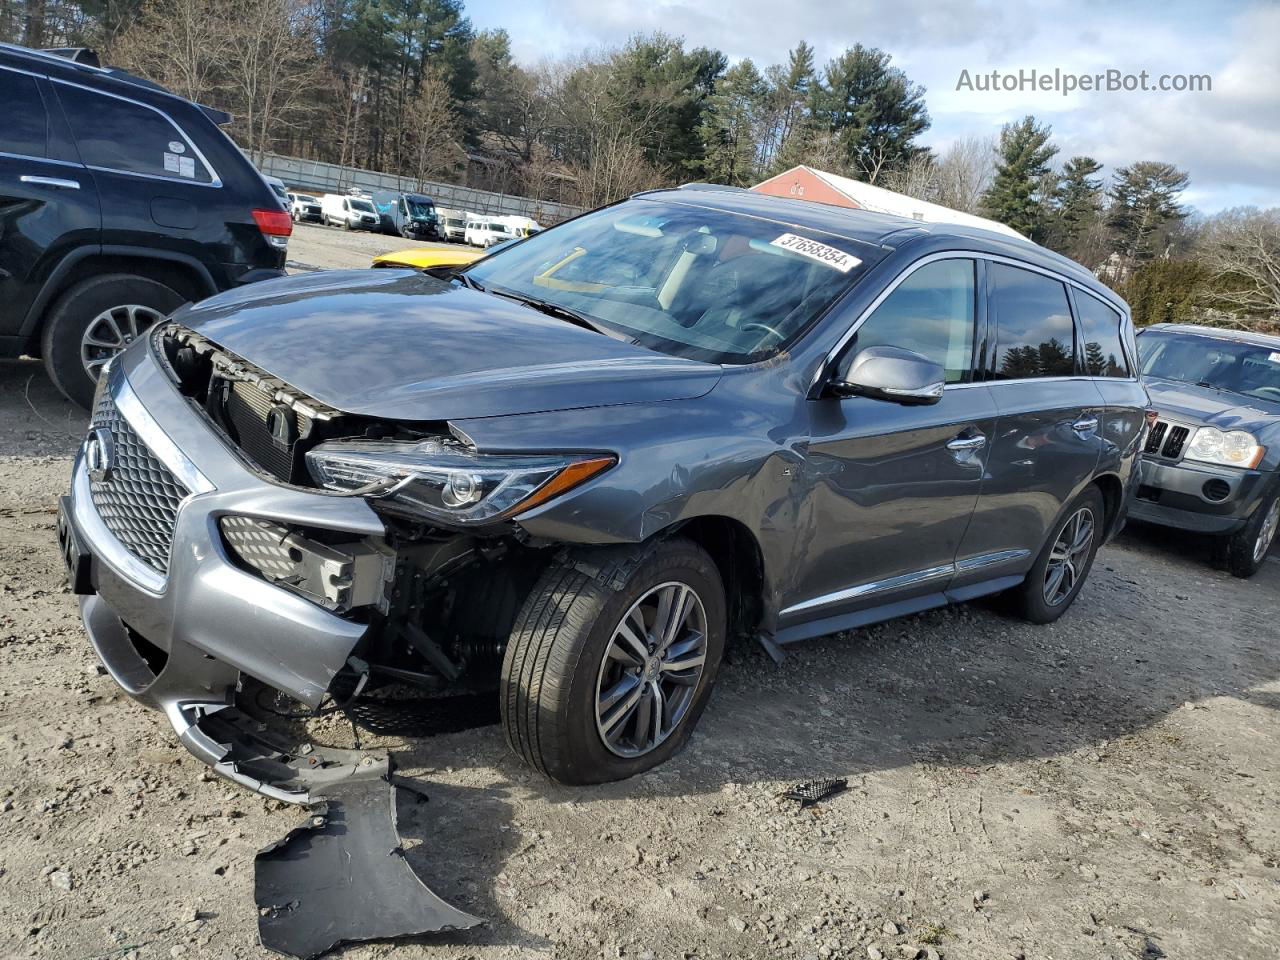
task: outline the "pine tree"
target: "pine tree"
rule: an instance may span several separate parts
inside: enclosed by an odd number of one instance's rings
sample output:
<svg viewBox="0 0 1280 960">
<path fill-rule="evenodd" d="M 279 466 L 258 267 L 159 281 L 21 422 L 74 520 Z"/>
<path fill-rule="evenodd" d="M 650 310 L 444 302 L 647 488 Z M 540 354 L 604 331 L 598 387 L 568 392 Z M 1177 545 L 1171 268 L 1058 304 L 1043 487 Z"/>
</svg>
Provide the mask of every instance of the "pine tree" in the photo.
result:
<svg viewBox="0 0 1280 960">
<path fill-rule="evenodd" d="M 751 59 L 744 59 L 726 72 L 717 84 L 715 93 L 710 97 L 702 131 L 704 146 L 706 175 L 710 181 L 743 186 L 753 181 L 757 172 L 757 135 L 765 88 L 763 80 Z"/>
<path fill-rule="evenodd" d="M 1038 241 L 1044 236 L 1051 209 L 1045 191 L 1051 175 L 1050 162 L 1058 149 L 1050 143 L 1051 127 L 1037 123 L 1033 116 L 1028 115 L 1018 122 L 1005 125 L 1002 129 L 997 149 L 998 161 L 995 177 L 983 197 L 983 210 L 989 216 Z"/>
<path fill-rule="evenodd" d="M 1099 217 L 1102 210 L 1102 181 L 1093 176 L 1103 168 L 1100 163 L 1088 156 L 1074 156 L 1064 166 L 1058 194 L 1060 228 L 1063 247 L 1070 248 Z"/>
<path fill-rule="evenodd" d="M 1171 223 L 1184 219 L 1189 213 L 1176 200 L 1189 183 L 1189 176 L 1169 163 L 1153 161 L 1141 161 L 1116 171 L 1109 193 L 1110 202 L 1108 224 L 1114 232 L 1117 245 L 1127 264 L 1143 263 L 1153 258 L 1157 252 L 1156 238 Z"/>
</svg>

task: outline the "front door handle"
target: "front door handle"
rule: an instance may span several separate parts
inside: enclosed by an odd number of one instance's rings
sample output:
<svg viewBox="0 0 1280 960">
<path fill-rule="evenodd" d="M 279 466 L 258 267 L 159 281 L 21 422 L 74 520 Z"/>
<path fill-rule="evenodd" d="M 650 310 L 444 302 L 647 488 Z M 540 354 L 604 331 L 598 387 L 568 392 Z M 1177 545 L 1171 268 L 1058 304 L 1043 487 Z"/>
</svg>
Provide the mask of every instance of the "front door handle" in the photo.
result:
<svg viewBox="0 0 1280 960">
<path fill-rule="evenodd" d="M 19 178 L 22 183 L 40 186 L 44 186 L 56 189 L 72 189 L 77 190 L 81 188 L 80 182 L 68 179 L 28 175 L 24 175 Z"/>
<path fill-rule="evenodd" d="M 975 435 L 973 436 L 959 436 L 950 441 L 946 445 L 948 450 L 958 453 L 975 451 L 982 448 L 986 443 L 986 437 L 983 435 Z"/>
<path fill-rule="evenodd" d="M 1078 419 L 1072 424 L 1072 430 L 1083 439 L 1091 437 L 1096 431 L 1099 424 L 1099 419 L 1095 416 L 1086 416 Z"/>
</svg>

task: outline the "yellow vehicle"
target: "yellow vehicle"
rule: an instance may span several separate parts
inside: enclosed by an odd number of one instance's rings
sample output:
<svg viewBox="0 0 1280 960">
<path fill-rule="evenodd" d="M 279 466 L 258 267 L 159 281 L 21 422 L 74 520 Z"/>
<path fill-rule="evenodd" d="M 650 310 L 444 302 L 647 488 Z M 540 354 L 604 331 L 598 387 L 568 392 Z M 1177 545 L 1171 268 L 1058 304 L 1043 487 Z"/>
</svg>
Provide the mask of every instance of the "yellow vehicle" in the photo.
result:
<svg viewBox="0 0 1280 960">
<path fill-rule="evenodd" d="M 372 262 L 373 268 L 408 268 L 422 270 L 431 270 L 464 266 L 477 260 L 486 255 L 488 251 L 470 249 L 456 245 L 442 246 L 436 247 L 425 246 L 390 252 L 375 257 Z"/>
</svg>

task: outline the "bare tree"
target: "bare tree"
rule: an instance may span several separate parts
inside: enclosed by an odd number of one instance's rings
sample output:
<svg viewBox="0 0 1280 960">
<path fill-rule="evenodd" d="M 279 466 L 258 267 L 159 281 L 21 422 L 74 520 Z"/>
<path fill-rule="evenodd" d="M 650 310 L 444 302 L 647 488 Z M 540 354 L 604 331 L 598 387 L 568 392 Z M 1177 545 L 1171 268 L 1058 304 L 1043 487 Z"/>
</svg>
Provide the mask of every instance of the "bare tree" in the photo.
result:
<svg viewBox="0 0 1280 960">
<path fill-rule="evenodd" d="M 883 172 L 879 184 L 887 189 L 928 202 L 934 202 L 938 194 L 938 174 L 937 165 L 930 154 L 922 152 L 912 157 L 904 166 Z"/>
<path fill-rule="evenodd" d="M 287 126 L 302 121 L 312 101 L 308 98 L 319 74 L 315 56 L 315 11 L 300 0 L 231 0 L 231 18 L 210 28 L 227 32 L 227 80 L 241 117 L 242 141 L 253 159 L 258 163 Z"/>
<path fill-rule="evenodd" d="M 1260 211 L 1254 208 L 1238 208 L 1221 213 L 1206 223 L 1199 244 L 1203 261 L 1212 271 L 1213 287 L 1212 300 L 1218 304 L 1255 315 L 1261 314 L 1273 322 L 1280 322 L 1280 207 Z"/>
<path fill-rule="evenodd" d="M 232 3 L 228 0 L 157 0 L 144 6 L 135 20 L 117 39 L 110 50 L 110 61 L 135 71 L 195 101 L 208 102 L 218 99 L 216 93 L 221 85 L 221 72 L 229 55 L 230 41 L 228 34 L 220 29 L 210 29 L 210 23 L 225 23 L 232 14 Z"/>
<path fill-rule="evenodd" d="M 969 213 L 980 213 L 981 196 L 989 187 L 994 170 L 995 142 L 994 137 L 967 137 L 953 143 L 935 163 L 936 202 L 954 209 Z"/>
<path fill-rule="evenodd" d="M 419 190 L 423 189 L 423 181 L 454 173 L 467 159 L 459 138 L 457 117 L 451 106 L 452 101 L 448 82 L 439 71 L 429 69 L 423 76 L 417 92 L 406 104 L 405 111 L 408 130 L 408 159 Z"/>
</svg>

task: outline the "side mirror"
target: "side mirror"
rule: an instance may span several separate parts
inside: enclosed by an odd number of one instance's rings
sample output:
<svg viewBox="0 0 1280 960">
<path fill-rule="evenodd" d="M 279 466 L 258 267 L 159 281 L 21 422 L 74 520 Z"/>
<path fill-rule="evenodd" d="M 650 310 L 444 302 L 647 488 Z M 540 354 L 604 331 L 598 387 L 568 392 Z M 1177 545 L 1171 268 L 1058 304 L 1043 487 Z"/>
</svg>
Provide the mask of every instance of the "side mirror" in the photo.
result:
<svg viewBox="0 0 1280 960">
<path fill-rule="evenodd" d="M 945 382 L 945 371 L 941 365 L 913 351 L 891 346 L 874 346 L 860 351 L 843 364 L 830 384 L 831 392 L 841 396 L 863 396 L 905 404 L 924 405 L 937 403 L 942 398 Z"/>
</svg>

